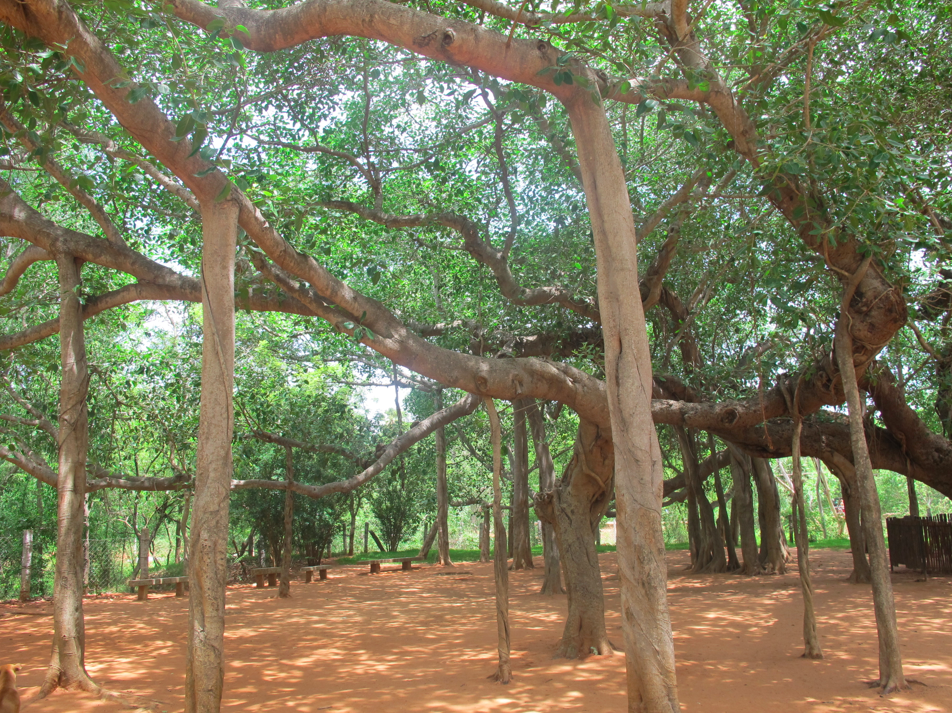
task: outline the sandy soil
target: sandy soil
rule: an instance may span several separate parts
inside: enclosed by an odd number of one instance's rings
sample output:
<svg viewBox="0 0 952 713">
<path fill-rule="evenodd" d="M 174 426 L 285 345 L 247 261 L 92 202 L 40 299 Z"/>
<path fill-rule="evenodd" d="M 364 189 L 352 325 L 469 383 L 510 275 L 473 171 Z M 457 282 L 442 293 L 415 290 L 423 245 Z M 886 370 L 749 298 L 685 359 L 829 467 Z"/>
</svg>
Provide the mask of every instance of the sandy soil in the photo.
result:
<svg viewBox="0 0 952 713">
<path fill-rule="evenodd" d="M 367 712 L 614 711 L 625 711 L 624 654 L 571 661 L 552 659 L 565 611 L 565 599 L 538 596 L 541 571 L 517 572 L 510 577 L 514 682 L 505 687 L 486 679 L 495 669 L 495 631 L 491 565 L 464 563 L 452 569 L 429 566 L 371 576 L 360 570 L 335 570 L 328 581 L 293 585 L 291 600 L 276 600 L 273 589 L 229 588 L 225 711 Z M 862 683 L 876 673 L 877 647 L 869 588 L 845 583 L 849 570 L 849 553 L 817 550 L 813 554 L 823 661 L 801 660 L 801 597 L 796 572 L 782 576 L 752 578 L 685 575 L 686 552 L 669 554 L 669 594 L 676 642 L 680 699 L 684 712 L 713 713 L 875 711 L 952 712 L 952 577 L 919 582 L 912 572 L 893 575 L 907 675 L 919 682 L 908 692 L 882 699 Z M 87 668 L 96 680 L 114 690 L 134 692 L 160 702 L 160 711 L 182 711 L 187 601 L 162 593 L 141 604 L 131 594 L 86 600 Z M 28 697 L 41 680 L 49 651 L 52 624 L 49 602 L 0 605 L 0 663 L 18 661 L 26 665 L 18 680 Z M 27 708 L 30 712 L 124 710 L 121 706 L 73 693 L 58 693 Z M 621 645 L 618 585 L 614 555 L 602 555 L 610 637 Z"/>
</svg>

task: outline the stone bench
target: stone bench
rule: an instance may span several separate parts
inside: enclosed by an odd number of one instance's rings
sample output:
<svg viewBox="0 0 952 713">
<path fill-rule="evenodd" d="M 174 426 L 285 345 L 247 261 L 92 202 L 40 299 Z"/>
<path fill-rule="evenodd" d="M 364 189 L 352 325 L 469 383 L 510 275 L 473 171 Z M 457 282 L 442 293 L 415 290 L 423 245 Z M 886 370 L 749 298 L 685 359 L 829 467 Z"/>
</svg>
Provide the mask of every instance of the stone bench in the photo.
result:
<svg viewBox="0 0 952 713">
<path fill-rule="evenodd" d="M 128 580 L 128 586 L 138 588 L 138 600 L 143 601 L 147 600 L 150 586 L 157 586 L 169 584 L 175 584 L 175 597 L 185 597 L 185 586 L 188 582 L 188 576 L 183 576 L 179 577 L 166 577 Z"/>
<path fill-rule="evenodd" d="M 312 577 L 314 572 L 318 572 L 320 581 L 327 580 L 327 570 L 331 567 L 328 565 L 320 565 L 318 566 L 309 566 L 301 568 L 301 570 L 304 574 L 305 578 L 303 582 L 308 583 L 312 582 Z"/>
<path fill-rule="evenodd" d="M 370 568 L 370 573 L 372 574 L 381 572 L 381 564 L 399 562 L 401 563 L 401 571 L 411 571 L 411 563 L 415 561 L 423 561 L 426 559 L 422 557 L 408 557 L 406 558 L 389 558 L 369 560 Z"/>
<path fill-rule="evenodd" d="M 273 587 L 277 586 L 277 578 L 283 569 L 280 567 L 273 567 L 271 568 L 255 568 L 250 570 L 250 574 L 255 578 L 256 584 L 256 588 L 262 588 L 265 586 L 264 581 L 264 577 L 267 576 L 268 580 L 268 586 Z"/>
</svg>

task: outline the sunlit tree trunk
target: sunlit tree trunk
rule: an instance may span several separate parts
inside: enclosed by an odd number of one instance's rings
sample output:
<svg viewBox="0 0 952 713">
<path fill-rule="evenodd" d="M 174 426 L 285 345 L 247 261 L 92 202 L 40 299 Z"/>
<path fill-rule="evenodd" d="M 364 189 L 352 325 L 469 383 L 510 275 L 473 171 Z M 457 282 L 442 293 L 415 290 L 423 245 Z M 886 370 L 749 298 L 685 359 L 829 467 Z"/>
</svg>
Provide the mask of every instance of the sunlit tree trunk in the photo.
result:
<svg viewBox="0 0 952 713">
<path fill-rule="evenodd" d="M 202 276 L 203 322 L 202 383 L 197 451 L 196 483 L 190 541 L 190 595 L 185 702 L 186 713 L 215 713 L 219 711 L 223 692 L 225 587 L 227 583 L 227 543 L 230 487 L 233 474 L 232 450 L 235 316 L 234 311 L 234 277 L 238 208 L 237 203 L 227 199 L 218 203 L 204 202 L 201 206 L 203 229 Z"/>
<path fill-rule="evenodd" d="M 555 486 L 554 466 L 546 437 L 542 411 L 534 400 L 530 400 L 527 414 L 539 469 L 539 496 L 554 490 Z M 562 586 L 560 557 L 555 530 L 550 522 L 540 519 L 542 533 L 544 572 L 543 585 L 540 593 L 546 595 L 565 593 Z"/>
<path fill-rule="evenodd" d="M 532 557 L 529 527 L 528 443 L 528 433 L 526 425 L 526 410 L 530 403 L 528 399 L 520 399 L 513 402 L 513 466 L 512 470 L 513 480 L 511 522 L 512 520 L 512 569 L 517 570 L 535 567 Z"/>
<path fill-rule="evenodd" d="M 285 451 L 286 459 L 286 475 L 287 487 L 285 496 L 284 515 L 284 537 L 282 551 L 281 574 L 278 595 L 280 599 L 290 597 L 290 573 L 292 561 L 293 526 L 294 495 L 291 487 L 294 479 L 292 447 L 286 446 Z"/>
<path fill-rule="evenodd" d="M 444 428 L 442 426 L 435 430 L 437 489 L 437 519 L 438 535 L 437 539 L 439 563 L 446 566 L 453 566 L 450 555 L 448 512 L 449 508 L 449 499 L 447 478 L 446 441 Z M 436 389 L 434 411 L 440 411 L 443 407 L 442 389 Z"/>
</svg>

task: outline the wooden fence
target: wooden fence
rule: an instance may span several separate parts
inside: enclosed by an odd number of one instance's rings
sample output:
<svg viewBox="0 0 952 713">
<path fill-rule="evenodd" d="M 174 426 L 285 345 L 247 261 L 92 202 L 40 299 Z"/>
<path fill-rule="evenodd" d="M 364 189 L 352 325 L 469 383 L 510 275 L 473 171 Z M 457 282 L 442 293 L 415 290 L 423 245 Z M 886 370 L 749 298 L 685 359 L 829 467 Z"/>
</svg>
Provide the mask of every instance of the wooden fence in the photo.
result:
<svg viewBox="0 0 952 713">
<path fill-rule="evenodd" d="M 927 517 L 919 517 L 887 518 L 887 533 L 889 542 L 890 562 L 891 568 L 901 565 L 931 574 L 952 573 L 952 520 L 948 514 Z"/>
</svg>

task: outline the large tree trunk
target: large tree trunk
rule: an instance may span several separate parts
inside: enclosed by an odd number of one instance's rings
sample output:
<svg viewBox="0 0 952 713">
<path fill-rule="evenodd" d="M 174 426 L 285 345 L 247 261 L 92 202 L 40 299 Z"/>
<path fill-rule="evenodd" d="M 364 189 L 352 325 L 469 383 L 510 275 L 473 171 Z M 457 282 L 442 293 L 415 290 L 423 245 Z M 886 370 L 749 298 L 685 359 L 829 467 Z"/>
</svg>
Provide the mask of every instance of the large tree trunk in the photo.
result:
<svg viewBox="0 0 952 713">
<path fill-rule="evenodd" d="M 853 564 L 853 570 L 848 580 L 853 583 L 867 584 L 871 582 L 871 572 L 866 552 L 866 540 L 862 524 L 862 520 L 858 495 L 856 491 L 855 472 L 852 463 L 843 458 L 827 461 L 827 465 L 840 482 L 843 499 L 845 519 L 850 542 L 850 546 Z"/>
<path fill-rule="evenodd" d="M 906 477 L 909 506 L 909 515 L 915 517 L 919 517 L 920 513 L 918 499 L 916 491 L 916 482 L 912 477 L 908 476 Z"/>
<path fill-rule="evenodd" d="M 595 529 L 612 497 L 614 456 L 611 438 L 591 422 L 581 421 L 576 439 L 573 457 L 564 472 L 558 487 L 536 499 L 536 511 L 540 519 L 547 520 L 555 526 L 568 597 L 568 615 L 557 655 L 569 658 L 581 658 L 594 651 L 597 655 L 610 655 L 613 650 L 606 633 L 602 582 L 595 543 Z"/>
<path fill-rule="evenodd" d="M 292 488 L 294 475 L 292 447 L 286 446 L 286 475 L 287 485 L 284 509 L 284 537 L 282 551 L 281 574 L 278 593 L 279 598 L 290 598 L 290 574 L 292 559 L 293 525 L 294 494 Z"/>
<path fill-rule="evenodd" d="M 782 528 L 779 491 L 768 460 L 753 457 L 751 460 L 758 492 L 759 511 L 761 516 L 761 550 L 760 559 L 761 565 L 769 572 L 780 574 L 784 573 L 788 553 Z"/>
<path fill-rule="evenodd" d="M 438 561 L 442 566 L 453 566 L 450 556 L 449 548 L 448 520 L 449 498 L 448 492 L 445 431 L 441 425 L 435 432 L 437 486 Z M 435 412 L 443 409 L 442 389 L 437 389 L 435 396 Z"/>
<path fill-rule="evenodd" d="M 79 266 L 71 255 L 58 255 L 57 260 L 61 300 L 60 307 L 61 382 L 59 403 L 58 484 L 58 523 L 54 581 L 53 626 L 54 633 L 51 662 L 39 695 L 44 696 L 57 687 L 76 687 L 93 692 L 100 691 L 86 673 L 84 665 L 85 633 L 83 607 L 83 533 L 88 441 L 88 374 L 81 302 L 77 293 L 80 283 Z"/>
<path fill-rule="evenodd" d="M 526 410 L 531 402 L 527 399 L 520 399 L 513 402 L 513 480 L 511 520 L 512 524 L 512 566 L 514 570 L 534 568 L 531 547 L 529 528 L 528 438 L 526 423 Z"/>
<path fill-rule="evenodd" d="M 757 549 L 753 496 L 751 481 L 751 466 L 749 457 L 731 446 L 731 471 L 734 484 L 734 493 L 733 502 L 737 510 L 737 518 L 743 561 L 742 574 L 749 575 L 761 574 L 762 570 Z"/>
<path fill-rule="evenodd" d="M 508 684 L 512 676 L 510 657 L 510 641 L 508 589 L 508 564 L 506 554 L 506 531 L 501 508 L 501 474 L 502 470 L 501 441 L 501 428 L 498 416 L 492 399 L 486 397 L 485 402 L 491 426 L 491 435 L 493 454 L 493 493 L 494 553 L 494 571 L 497 629 L 498 668 L 493 678 L 503 684 Z"/>
<path fill-rule="evenodd" d="M 723 572 L 727 569 L 722 536 L 716 522 L 713 509 L 705 494 L 699 471 L 695 433 L 677 425 L 674 429 L 677 435 L 682 455 L 686 484 L 696 504 L 700 518 L 699 538 L 696 557 L 692 568 L 693 572 Z"/>
<path fill-rule="evenodd" d="M 539 470 L 539 491 L 543 495 L 555 489 L 554 466 L 546 437 L 542 412 L 534 400 L 530 400 L 527 413 Z M 543 585 L 540 593 L 544 595 L 564 594 L 561 578 L 561 566 L 556 534 L 552 524 L 544 520 L 540 520 L 542 532 L 544 571 Z"/>
<path fill-rule="evenodd" d="M 185 703 L 185 713 L 214 713 L 219 710 L 223 691 L 225 589 L 227 582 L 227 543 L 230 487 L 233 474 L 232 450 L 235 316 L 234 311 L 234 276 L 238 207 L 237 202 L 227 199 L 218 203 L 202 203 L 203 239 L 202 273 L 203 327 L 202 377 L 193 522 L 191 529 L 189 570 L 190 595 Z"/>
<path fill-rule="evenodd" d="M 619 520 L 618 557 L 626 656 L 629 712 L 670 713 L 678 710 L 674 649 L 666 595 L 666 566 L 661 514 L 663 479 L 661 455 L 651 411 L 652 365 L 641 298 L 638 290 L 637 241 L 627 183 L 602 103 L 588 91 L 576 92 L 567 106 L 576 142 L 597 259 L 597 290 L 605 347 L 606 386 L 612 429 L 614 458 L 617 469 L 616 495 Z M 594 85 L 597 77 L 588 69 L 588 80 Z"/>
<path fill-rule="evenodd" d="M 853 462 L 870 562 L 874 606 L 879 642 L 879 686 L 883 694 L 908 687 L 904 677 L 891 579 L 883 530 L 880 502 L 870 460 L 864 425 L 864 403 L 860 398 L 855 371 L 852 340 L 848 318 L 850 304 L 857 285 L 867 269 L 871 258 L 867 258 L 845 288 L 835 334 L 834 349 L 848 406 Z"/>
</svg>

